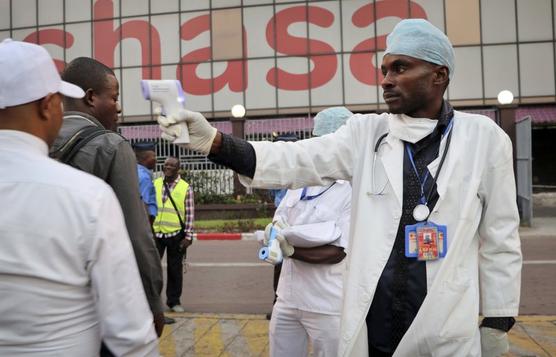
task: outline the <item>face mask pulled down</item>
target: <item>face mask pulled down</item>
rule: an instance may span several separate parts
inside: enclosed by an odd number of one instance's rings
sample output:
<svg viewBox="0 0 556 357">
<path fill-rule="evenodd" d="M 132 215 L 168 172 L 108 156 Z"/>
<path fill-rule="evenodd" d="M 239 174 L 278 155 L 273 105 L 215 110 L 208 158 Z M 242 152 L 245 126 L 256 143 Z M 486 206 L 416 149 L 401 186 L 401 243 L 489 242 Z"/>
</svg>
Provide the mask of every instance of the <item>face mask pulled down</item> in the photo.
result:
<svg viewBox="0 0 556 357">
<path fill-rule="evenodd" d="M 391 135 L 403 141 L 411 143 L 415 143 L 432 133 L 439 121 L 426 118 L 415 118 L 402 114 L 392 114 L 389 120 L 389 130 Z"/>
</svg>

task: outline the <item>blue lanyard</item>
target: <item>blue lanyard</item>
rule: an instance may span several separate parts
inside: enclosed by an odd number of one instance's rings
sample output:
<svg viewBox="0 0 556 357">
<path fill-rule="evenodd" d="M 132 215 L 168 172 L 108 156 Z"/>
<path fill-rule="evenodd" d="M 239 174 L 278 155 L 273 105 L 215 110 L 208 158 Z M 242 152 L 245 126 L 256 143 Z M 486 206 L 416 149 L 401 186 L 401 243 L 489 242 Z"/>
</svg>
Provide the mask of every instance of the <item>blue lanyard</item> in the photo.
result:
<svg viewBox="0 0 556 357">
<path fill-rule="evenodd" d="M 415 164 L 413 156 L 413 152 L 410 146 L 406 141 L 405 146 L 406 150 L 413 169 L 416 175 L 420 185 L 421 195 L 419 200 L 420 204 L 427 205 L 429 199 L 432 192 L 432 190 L 429 190 L 429 193 L 426 198 L 424 193 L 425 187 L 426 182 L 429 176 L 428 168 L 425 174 L 423 179 L 421 179 Z M 451 134 L 451 130 L 453 122 L 453 119 L 450 119 L 450 121 L 442 135 L 443 138 L 446 134 Z M 437 179 L 441 169 L 443 165 L 439 165 L 439 167 L 435 178 L 434 179 L 433 186 Z M 448 140 L 443 154 L 442 163 L 447 151 L 450 141 Z"/>
<path fill-rule="evenodd" d="M 408 143 L 406 143 L 405 148 L 406 146 L 406 151 L 407 153 L 413 169 L 416 175 L 419 182 L 421 194 L 419 201 L 421 204 L 425 205 L 427 204 L 427 200 L 425 196 L 424 190 L 426 182 L 429 176 L 429 172 L 427 169 L 423 179 L 422 180 L 415 165 L 413 157 L 413 153 Z"/>
<path fill-rule="evenodd" d="M 307 187 L 304 187 L 301 194 L 300 200 L 308 200 L 306 201 L 312 200 L 320 196 L 330 189 L 336 182 L 334 182 L 334 183 L 319 193 L 315 195 L 306 196 L 307 191 Z"/>
</svg>

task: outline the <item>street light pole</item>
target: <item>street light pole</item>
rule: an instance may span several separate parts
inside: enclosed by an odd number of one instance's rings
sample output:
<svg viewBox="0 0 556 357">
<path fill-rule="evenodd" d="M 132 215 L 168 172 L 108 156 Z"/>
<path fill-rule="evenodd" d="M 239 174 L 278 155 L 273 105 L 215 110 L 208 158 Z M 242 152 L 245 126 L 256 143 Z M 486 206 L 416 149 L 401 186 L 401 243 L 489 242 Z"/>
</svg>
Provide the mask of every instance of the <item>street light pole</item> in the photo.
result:
<svg viewBox="0 0 556 357">
<path fill-rule="evenodd" d="M 231 110 L 232 118 L 231 116 L 232 130 L 232 135 L 240 138 L 244 138 L 245 130 L 245 108 L 240 104 L 232 106 Z M 234 172 L 234 182 L 233 193 L 235 197 L 246 194 L 246 190 L 239 180 L 238 174 Z"/>
</svg>

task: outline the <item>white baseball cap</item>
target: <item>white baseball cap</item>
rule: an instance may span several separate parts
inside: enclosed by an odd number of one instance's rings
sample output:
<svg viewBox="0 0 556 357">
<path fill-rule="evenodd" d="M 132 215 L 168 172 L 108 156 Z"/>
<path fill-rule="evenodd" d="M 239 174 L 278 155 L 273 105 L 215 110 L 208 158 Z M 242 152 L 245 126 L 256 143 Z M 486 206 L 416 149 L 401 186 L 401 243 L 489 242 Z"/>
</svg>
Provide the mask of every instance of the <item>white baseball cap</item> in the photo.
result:
<svg viewBox="0 0 556 357">
<path fill-rule="evenodd" d="M 41 99 L 51 93 L 60 93 L 66 96 L 76 98 L 82 98 L 85 94 L 81 88 L 68 82 L 62 81 L 53 60 L 45 48 L 35 44 L 7 39 L 0 43 L 0 109 L 25 104 Z"/>
</svg>

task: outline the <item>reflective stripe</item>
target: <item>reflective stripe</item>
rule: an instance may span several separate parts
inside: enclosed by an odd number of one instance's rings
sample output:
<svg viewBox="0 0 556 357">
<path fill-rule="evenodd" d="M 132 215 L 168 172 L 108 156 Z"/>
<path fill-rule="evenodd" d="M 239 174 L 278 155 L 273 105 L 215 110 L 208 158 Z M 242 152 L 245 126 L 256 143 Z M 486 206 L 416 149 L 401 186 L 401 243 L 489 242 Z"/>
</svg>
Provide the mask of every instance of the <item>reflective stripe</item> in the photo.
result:
<svg viewBox="0 0 556 357">
<path fill-rule="evenodd" d="M 177 223 L 164 220 L 161 220 L 156 222 L 161 226 L 172 227 L 177 228 L 181 228 L 181 226 L 178 221 L 178 223 Z M 176 230 L 174 229 L 170 232 L 174 232 Z M 167 233 L 169 232 L 164 232 Z"/>
<path fill-rule="evenodd" d="M 175 214 L 175 210 L 172 205 L 172 207 L 163 206 L 165 207 L 160 207 L 158 212 L 166 213 Z M 171 202 L 170 203 L 171 205 Z"/>
</svg>

